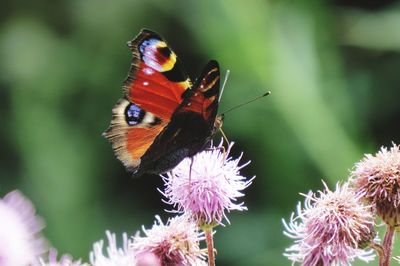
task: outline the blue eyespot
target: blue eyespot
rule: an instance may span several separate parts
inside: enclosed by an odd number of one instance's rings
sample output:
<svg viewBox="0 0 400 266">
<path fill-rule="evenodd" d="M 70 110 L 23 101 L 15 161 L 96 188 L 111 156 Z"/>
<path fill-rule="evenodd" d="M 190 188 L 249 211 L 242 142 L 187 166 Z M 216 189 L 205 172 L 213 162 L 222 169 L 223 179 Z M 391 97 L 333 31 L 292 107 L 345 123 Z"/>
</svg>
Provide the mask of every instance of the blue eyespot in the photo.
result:
<svg viewBox="0 0 400 266">
<path fill-rule="evenodd" d="M 138 106 L 132 103 L 126 107 L 125 114 L 125 118 L 128 124 L 129 125 L 131 126 L 139 124 L 142 121 L 145 114 L 145 112 Z"/>
<path fill-rule="evenodd" d="M 145 40 L 140 44 L 139 49 L 142 54 L 144 53 L 147 46 L 152 46 L 159 42 L 160 41 L 154 38 L 152 38 L 150 39 Z"/>
</svg>

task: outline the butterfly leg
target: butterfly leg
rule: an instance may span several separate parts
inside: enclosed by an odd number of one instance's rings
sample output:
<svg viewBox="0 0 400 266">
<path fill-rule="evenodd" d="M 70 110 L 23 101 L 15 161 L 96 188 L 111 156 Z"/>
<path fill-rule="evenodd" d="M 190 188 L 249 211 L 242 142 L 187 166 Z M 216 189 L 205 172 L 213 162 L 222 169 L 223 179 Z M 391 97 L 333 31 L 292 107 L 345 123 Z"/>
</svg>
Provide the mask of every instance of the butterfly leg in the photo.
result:
<svg viewBox="0 0 400 266">
<path fill-rule="evenodd" d="M 190 157 L 191 163 L 190 161 L 189 174 L 189 183 L 190 195 L 192 191 L 191 188 L 191 177 L 192 169 L 194 161 L 194 157 L 192 157 L 194 156 Z"/>
<path fill-rule="evenodd" d="M 226 148 L 224 146 L 220 146 L 218 147 L 214 147 L 206 148 L 205 151 L 207 151 L 220 150 L 223 155 L 223 161 L 225 161 L 227 155 Z"/>
<path fill-rule="evenodd" d="M 222 127 L 219 128 L 219 129 L 222 135 L 224 140 L 225 140 L 228 145 L 229 145 L 229 141 L 226 135 L 222 129 Z"/>
</svg>

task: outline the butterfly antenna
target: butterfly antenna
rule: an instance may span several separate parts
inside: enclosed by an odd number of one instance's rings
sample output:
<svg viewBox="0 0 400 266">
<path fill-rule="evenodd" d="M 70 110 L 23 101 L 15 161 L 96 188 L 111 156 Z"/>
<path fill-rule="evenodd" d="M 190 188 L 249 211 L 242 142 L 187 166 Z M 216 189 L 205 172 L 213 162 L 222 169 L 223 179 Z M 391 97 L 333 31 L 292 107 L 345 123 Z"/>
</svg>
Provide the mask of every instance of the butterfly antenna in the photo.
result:
<svg viewBox="0 0 400 266">
<path fill-rule="evenodd" d="M 223 92 L 229 76 L 230 72 L 230 70 L 226 70 L 226 72 L 223 83 L 221 89 L 221 90 L 218 101 L 219 103 L 222 97 Z"/>
<path fill-rule="evenodd" d="M 268 91 L 259 96 L 246 102 L 242 103 L 222 112 L 222 115 L 226 115 L 225 114 L 238 108 L 248 104 L 262 98 L 267 96 L 271 94 L 271 91 Z"/>
</svg>

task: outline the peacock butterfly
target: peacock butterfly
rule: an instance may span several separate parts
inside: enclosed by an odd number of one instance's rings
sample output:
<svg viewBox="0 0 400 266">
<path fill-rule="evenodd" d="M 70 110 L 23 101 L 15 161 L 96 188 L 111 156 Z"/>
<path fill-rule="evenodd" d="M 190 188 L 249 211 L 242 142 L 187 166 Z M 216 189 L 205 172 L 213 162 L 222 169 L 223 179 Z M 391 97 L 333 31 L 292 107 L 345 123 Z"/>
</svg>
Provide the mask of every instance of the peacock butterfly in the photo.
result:
<svg viewBox="0 0 400 266">
<path fill-rule="evenodd" d="M 174 167 L 186 157 L 190 157 L 204 149 L 217 129 L 221 126 L 223 116 L 217 115 L 220 87 L 220 72 L 218 62 L 210 60 L 199 77 L 193 84 L 184 70 L 178 57 L 162 38 L 156 32 L 144 29 L 128 44 L 133 56 L 130 70 L 123 86 L 124 97 L 117 102 L 112 111 L 112 118 L 109 128 L 102 134 L 110 141 L 116 156 L 135 177 L 147 173 L 158 174 L 166 172 Z"/>
</svg>

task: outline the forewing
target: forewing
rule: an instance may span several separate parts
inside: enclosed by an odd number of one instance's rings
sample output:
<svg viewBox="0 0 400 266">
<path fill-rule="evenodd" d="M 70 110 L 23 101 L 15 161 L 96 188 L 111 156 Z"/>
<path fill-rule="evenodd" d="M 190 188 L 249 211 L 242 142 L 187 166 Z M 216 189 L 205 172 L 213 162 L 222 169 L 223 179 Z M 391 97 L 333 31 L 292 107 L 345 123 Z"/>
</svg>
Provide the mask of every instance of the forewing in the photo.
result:
<svg viewBox="0 0 400 266">
<path fill-rule="evenodd" d="M 152 144 L 161 131 L 168 125 L 175 110 L 180 106 L 184 99 L 184 92 L 190 88 L 191 82 L 186 73 L 185 73 L 177 56 L 167 44 L 157 33 L 147 30 L 142 30 L 136 38 L 127 43 L 132 52 L 132 61 L 128 76 L 124 83 L 123 87 L 125 95 L 124 99 L 119 100 L 113 109 L 113 117 L 109 127 L 104 135 L 111 143 L 117 158 L 130 170 L 134 172 L 141 162 L 141 158 Z"/>
<path fill-rule="evenodd" d="M 127 43 L 132 52 L 133 57 L 131 66 L 128 77 L 124 83 L 124 89 L 126 97 L 129 101 L 134 103 L 146 111 L 150 112 L 164 121 L 168 122 L 176 108 L 182 103 L 183 99 L 182 94 L 191 87 L 191 82 L 184 70 L 179 59 L 173 51 L 159 35 L 149 30 L 142 30 L 140 34 L 133 40 Z"/>
<path fill-rule="evenodd" d="M 202 150 L 212 135 L 213 129 L 218 107 L 218 102 L 220 79 L 220 73 L 217 61 L 210 61 L 207 65 L 191 90 L 186 91 L 184 100 L 174 113 L 170 122 L 157 137 L 154 142 L 143 157 L 146 162 L 141 167 L 141 171 L 146 172 L 152 169 L 157 173 L 161 173 L 169 170 L 176 166 L 184 157 L 191 156 Z"/>
<path fill-rule="evenodd" d="M 188 95 L 177 110 L 176 113 L 189 112 L 194 112 L 200 114 L 208 124 L 212 127 L 214 126 L 214 122 L 217 114 L 219 101 L 218 101 L 220 90 L 220 71 L 218 62 L 214 60 L 210 60 L 204 69 L 202 73 L 196 81 L 191 91 L 187 91 Z"/>
</svg>

